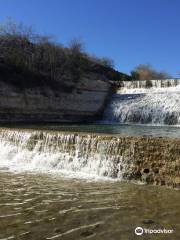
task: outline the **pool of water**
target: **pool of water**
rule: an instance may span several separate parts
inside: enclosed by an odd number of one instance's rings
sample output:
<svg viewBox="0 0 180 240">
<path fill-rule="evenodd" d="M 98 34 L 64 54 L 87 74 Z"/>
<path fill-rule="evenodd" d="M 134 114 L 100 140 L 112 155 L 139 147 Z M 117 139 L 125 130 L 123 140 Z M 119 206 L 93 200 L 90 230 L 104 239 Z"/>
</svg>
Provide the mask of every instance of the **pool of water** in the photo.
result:
<svg viewBox="0 0 180 240">
<path fill-rule="evenodd" d="M 20 129 L 24 128 L 28 129 L 45 130 L 59 131 L 78 132 L 94 133 L 111 134 L 116 134 L 130 136 L 144 136 L 163 137 L 180 138 L 180 126 L 161 126 L 163 125 L 158 126 L 146 125 L 142 124 L 138 125 L 132 124 L 104 124 L 100 123 L 102 124 L 51 124 L 31 125 L 33 124 L 25 125 L 21 124 L 15 125 L 7 125 L 9 126 L 4 125 L 1 127 L 15 128 L 19 128 Z"/>
<path fill-rule="evenodd" d="M 160 187 L 141 185 L 137 185 L 130 183 L 103 181 L 92 182 L 73 179 L 65 179 L 58 175 L 42 175 L 26 173 L 11 173 L 4 170 L 0 172 L 0 239 L 22 239 L 26 240 L 47 239 L 79 240 L 84 239 L 109 240 L 155 239 L 162 240 L 167 239 L 180 240 L 180 192 L 176 190 Z M 140 227 L 148 229 L 168 229 L 173 230 L 173 233 L 165 234 L 144 234 L 140 237 L 135 235 L 134 231 L 136 227 Z"/>
</svg>

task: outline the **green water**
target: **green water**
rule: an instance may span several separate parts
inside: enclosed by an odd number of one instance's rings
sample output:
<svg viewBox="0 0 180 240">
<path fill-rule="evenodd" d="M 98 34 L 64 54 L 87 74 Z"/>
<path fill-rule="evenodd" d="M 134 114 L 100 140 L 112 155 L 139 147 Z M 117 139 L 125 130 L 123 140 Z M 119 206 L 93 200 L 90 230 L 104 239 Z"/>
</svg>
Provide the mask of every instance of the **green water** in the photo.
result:
<svg viewBox="0 0 180 240">
<path fill-rule="evenodd" d="M 146 239 L 171 240 L 180 240 L 180 192 L 176 190 L 152 186 L 138 185 L 127 183 L 108 181 L 89 182 L 84 180 L 66 179 L 53 175 L 42 175 L 23 173 L 13 173 L 0 171 L 0 239 L 16 239 L 33 240 L 48 239 L 79 240 L 83 239 L 120 240 Z M 134 229 L 138 226 L 150 229 L 172 229 L 175 231 L 170 234 L 144 234 L 141 236 L 135 236 Z"/>
</svg>

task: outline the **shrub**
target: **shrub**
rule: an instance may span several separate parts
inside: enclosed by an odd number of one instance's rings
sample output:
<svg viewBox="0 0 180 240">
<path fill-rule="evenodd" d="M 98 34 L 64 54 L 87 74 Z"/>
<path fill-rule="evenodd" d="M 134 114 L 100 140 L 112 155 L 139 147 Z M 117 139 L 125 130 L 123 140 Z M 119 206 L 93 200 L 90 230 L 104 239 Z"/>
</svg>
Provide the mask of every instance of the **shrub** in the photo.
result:
<svg viewBox="0 0 180 240">
<path fill-rule="evenodd" d="M 145 64 L 141 64 L 137 66 L 131 73 L 132 79 L 137 80 L 145 80 L 162 79 L 167 79 L 171 77 L 168 73 L 164 72 L 159 72 L 153 69 L 150 65 Z"/>
</svg>

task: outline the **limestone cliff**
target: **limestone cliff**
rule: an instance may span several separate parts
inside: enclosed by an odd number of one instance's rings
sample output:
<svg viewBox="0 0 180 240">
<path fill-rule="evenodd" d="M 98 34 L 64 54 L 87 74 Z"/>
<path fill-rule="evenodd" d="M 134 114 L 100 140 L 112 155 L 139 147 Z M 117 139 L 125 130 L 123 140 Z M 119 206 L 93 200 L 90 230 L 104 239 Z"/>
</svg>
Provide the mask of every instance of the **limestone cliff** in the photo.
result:
<svg viewBox="0 0 180 240">
<path fill-rule="evenodd" d="M 76 84 L 76 87 L 73 87 L 69 92 L 60 87 L 53 89 L 47 86 L 43 86 L 32 88 L 26 88 L 20 89 L 4 81 L 0 81 L 0 121 L 3 122 L 84 122 L 93 121 L 98 119 L 101 115 L 105 105 L 107 99 L 110 92 L 110 84 L 101 80 L 92 79 L 84 78 Z"/>
<path fill-rule="evenodd" d="M 20 31 L 15 32 L 10 28 L 13 31 L 0 33 L 0 121 L 5 122 L 78 122 L 93 121 L 98 119 L 101 115 L 111 89 L 110 82 L 128 78 L 130 77 L 117 71 L 105 61 L 90 56 L 81 50 L 81 44 L 76 42 L 69 48 L 64 47 L 59 44 L 50 41 L 41 37 L 34 36 L 33 39 Z"/>
</svg>

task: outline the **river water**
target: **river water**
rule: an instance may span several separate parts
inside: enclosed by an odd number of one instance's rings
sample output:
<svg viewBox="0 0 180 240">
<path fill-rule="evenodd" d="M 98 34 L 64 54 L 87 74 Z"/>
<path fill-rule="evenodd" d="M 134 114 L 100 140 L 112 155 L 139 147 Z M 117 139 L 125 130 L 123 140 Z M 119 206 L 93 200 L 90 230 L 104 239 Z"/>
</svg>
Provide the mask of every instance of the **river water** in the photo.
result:
<svg viewBox="0 0 180 240">
<path fill-rule="evenodd" d="M 112 124 L 104 122 L 105 123 L 99 122 L 101 123 L 87 124 L 43 124 L 37 125 L 39 124 L 33 125 L 30 124 L 26 125 L 21 124 L 14 126 L 15 125 L 8 126 L 4 125 L 3 128 L 12 129 L 19 129 L 42 130 L 56 131 L 63 132 L 79 132 L 90 133 L 111 134 L 115 135 L 132 136 L 144 136 L 163 137 L 180 138 L 180 127 L 172 125 L 172 126 L 167 125 L 137 124 L 126 124 L 112 123 Z"/>
<path fill-rule="evenodd" d="M 158 239 L 167 239 L 180 240 L 180 200 L 180 191 L 169 189 L 163 187 L 139 185 L 131 183 L 99 180 L 100 181 L 94 181 L 71 179 L 63 178 L 59 175 L 37 174 L 27 173 L 17 173 L 7 172 L 5 169 L 0 171 L 0 239 L 22 239 L 26 240 L 33 239 L 62 239 L 66 240 L 95 239 L 109 240 Z M 148 229 L 168 229 L 173 230 L 173 233 L 163 234 L 144 234 L 140 237 L 135 235 L 134 231 L 136 227 L 140 227 Z"/>
<path fill-rule="evenodd" d="M 0 179 L 0 240 L 16 239 L 32 240 L 51 239 L 74 240 L 92 239 L 93 240 L 131 240 L 142 239 L 149 240 L 153 239 L 162 240 L 171 239 L 176 240 L 180 240 L 180 191 L 173 189 L 169 189 L 165 187 L 151 186 L 100 177 L 90 178 L 86 173 L 85 177 L 66 173 L 65 176 L 62 171 L 48 172 L 32 171 L 39 166 L 46 170 L 50 162 L 52 168 L 56 167 L 55 160 L 50 159 L 53 155 L 58 146 L 51 148 L 51 140 L 55 138 L 47 134 L 42 139 L 42 135 L 33 133 L 38 130 L 52 130 L 58 134 L 63 144 L 67 144 L 71 139 L 62 140 L 61 131 L 77 132 L 81 131 L 86 132 L 93 132 L 109 134 L 116 134 L 136 136 L 140 135 L 151 135 L 155 137 L 180 137 L 180 131 L 179 127 L 156 126 L 122 125 L 63 125 L 20 126 L 14 130 L 1 129 L 1 148 Z M 173 233 L 156 233 L 149 234 L 145 233 L 145 229 L 154 230 L 169 230 Z M 135 235 L 135 227 L 142 227 L 144 231 L 142 236 Z M 82 170 L 81 162 L 76 162 L 77 171 Z M 36 143 L 31 144 L 32 139 L 36 139 Z M 82 143 L 77 141 L 80 149 Z M 30 128 L 24 132 L 23 128 Z M 66 150 L 66 145 L 61 148 Z M 94 173 L 94 168 L 89 169 Z M 99 169 L 108 167 L 105 165 Z M 40 163 L 43 157 L 44 162 Z"/>
</svg>

